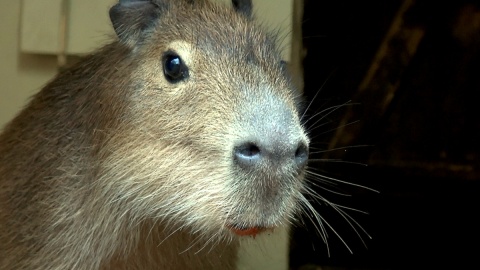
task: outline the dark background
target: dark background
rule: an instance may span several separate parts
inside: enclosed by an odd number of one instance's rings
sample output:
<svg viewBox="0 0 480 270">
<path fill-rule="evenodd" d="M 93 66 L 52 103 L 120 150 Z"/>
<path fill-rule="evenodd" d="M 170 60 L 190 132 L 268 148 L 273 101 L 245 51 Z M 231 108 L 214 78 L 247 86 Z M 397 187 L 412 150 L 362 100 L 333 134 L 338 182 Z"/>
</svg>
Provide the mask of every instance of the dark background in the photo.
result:
<svg viewBox="0 0 480 270">
<path fill-rule="evenodd" d="M 303 27 L 305 96 L 309 105 L 304 119 L 312 137 L 310 171 L 345 181 L 373 188 L 379 192 L 334 181 L 322 181 L 311 175 L 307 177 L 318 194 L 333 203 L 367 212 L 367 214 L 345 209 L 370 235 L 372 240 L 356 225 L 360 238 L 344 218 L 327 203 L 309 197 L 319 213 L 347 243 L 353 255 L 331 229 L 326 229 L 328 236 L 328 250 L 307 215 L 302 216 L 303 223 L 296 227 L 291 236 L 290 269 L 315 269 L 315 265 L 344 269 L 478 269 L 480 213 L 480 100 L 477 96 L 480 91 L 480 4 L 476 1 L 357 1 L 353 0 L 333 1 L 305 0 Z M 346 197 L 335 192 L 351 195 Z"/>
</svg>

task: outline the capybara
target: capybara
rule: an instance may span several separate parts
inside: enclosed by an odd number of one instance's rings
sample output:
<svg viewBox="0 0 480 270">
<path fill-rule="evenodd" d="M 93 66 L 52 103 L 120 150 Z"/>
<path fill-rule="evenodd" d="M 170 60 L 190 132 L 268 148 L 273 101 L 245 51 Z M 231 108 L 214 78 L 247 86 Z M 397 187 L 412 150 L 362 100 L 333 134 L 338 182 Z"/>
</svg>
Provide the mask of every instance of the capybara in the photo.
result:
<svg viewBox="0 0 480 270">
<path fill-rule="evenodd" d="M 115 40 L 62 72 L 46 85 L 5 128 L 0 136 L 0 269 L 234 269 L 239 238 L 255 236 L 292 222 L 305 200 L 302 194 L 305 190 L 304 177 L 308 159 L 309 140 L 300 119 L 301 92 L 294 87 L 285 63 L 280 56 L 276 36 L 264 30 L 255 23 L 250 0 L 232 0 L 232 7 L 199 0 L 120 0 L 109 12 L 116 35 Z"/>
</svg>

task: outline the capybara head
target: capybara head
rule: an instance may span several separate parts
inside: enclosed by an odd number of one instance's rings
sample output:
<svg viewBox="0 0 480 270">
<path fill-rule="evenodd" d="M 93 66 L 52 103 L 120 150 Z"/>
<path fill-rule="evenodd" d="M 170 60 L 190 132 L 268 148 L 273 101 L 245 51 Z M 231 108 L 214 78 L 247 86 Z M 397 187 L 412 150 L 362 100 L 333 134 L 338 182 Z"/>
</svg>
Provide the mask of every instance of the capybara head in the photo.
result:
<svg viewBox="0 0 480 270">
<path fill-rule="evenodd" d="M 251 17 L 251 1 L 234 1 L 234 9 L 215 5 L 205 1 L 120 1 L 111 9 L 110 16 L 120 42 L 128 51 L 122 64 L 110 67 L 125 75 L 123 81 L 108 90 L 125 93 L 127 105 L 116 130 L 110 134 L 102 158 L 102 180 L 117 191 L 115 200 L 123 200 L 136 215 L 159 218 L 175 227 L 189 228 L 209 235 L 216 234 L 221 237 L 257 233 L 264 229 L 273 228 L 289 220 L 298 207 L 303 185 L 304 172 L 308 157 L 308 139 L 300 122 L 298 90 L 294 87 L 276 46 L 276 38 L 256 26 Z"/>
</svg>

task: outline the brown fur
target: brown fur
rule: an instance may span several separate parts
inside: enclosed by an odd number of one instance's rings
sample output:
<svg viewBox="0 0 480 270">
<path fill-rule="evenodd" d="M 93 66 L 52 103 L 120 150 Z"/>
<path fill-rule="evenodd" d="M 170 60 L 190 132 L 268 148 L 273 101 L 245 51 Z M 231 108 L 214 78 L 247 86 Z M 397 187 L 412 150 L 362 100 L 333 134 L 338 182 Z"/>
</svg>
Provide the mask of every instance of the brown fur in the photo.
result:
<svg viewBox="0 0 480 270">
<path fill-rule="evenodd" d="M 296 211 L 298 202 L 302 200 L 303 172 L 296 172 L 284 164 L 248 173 L 232 163 L 232 151 L 239 140 L 257 136 L 279 138 L 279 143 L 296 140 L 309 144 L 300 122 L 297 109 L 297 94 L 281 66 L 274 38 L 255 26 L 247 14 L 203 1 L 196 2 L 163 0 L 154 26 L 120 39 L 87 57 L 77 65 L 59 75 L 36 95 L 25 109 L 8 125 L 0 136 L 0 269 L 234 269 L 238 238 L 227 226 L 231 221 L 244 226 L 276 227 L 289 222 Z M 163 74 L 162 55 L 168 49 L 177 51 L 187 63 L 190 72 L 187 80 L 174 84 L 167 82 Z"/>
</svg>

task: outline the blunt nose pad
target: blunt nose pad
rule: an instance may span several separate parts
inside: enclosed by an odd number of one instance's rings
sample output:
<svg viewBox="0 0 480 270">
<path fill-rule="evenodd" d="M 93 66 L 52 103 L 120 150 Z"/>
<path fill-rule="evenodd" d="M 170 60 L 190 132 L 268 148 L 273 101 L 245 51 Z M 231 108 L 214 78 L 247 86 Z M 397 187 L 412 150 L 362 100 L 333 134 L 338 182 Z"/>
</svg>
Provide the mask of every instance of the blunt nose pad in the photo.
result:
<svg viewBox="0 0 480 270">
<path fill-rule="evenodd" d="M 236 163 L 243 168 L 252 168 L 268 159 L 271 159 L 271 161 L 294 165 L 299 169 L 303 168 L 306 164 L 308 160 L 308 146 L 301 141 L 296 148 L 291 146 L 278 146 L 271 148 L 275 150 L 267 151 L 267 147 L 262 147 L 260 144 L 251 142 L 245 142 L 234 148 L 234 158 Z"/>
</svg>

